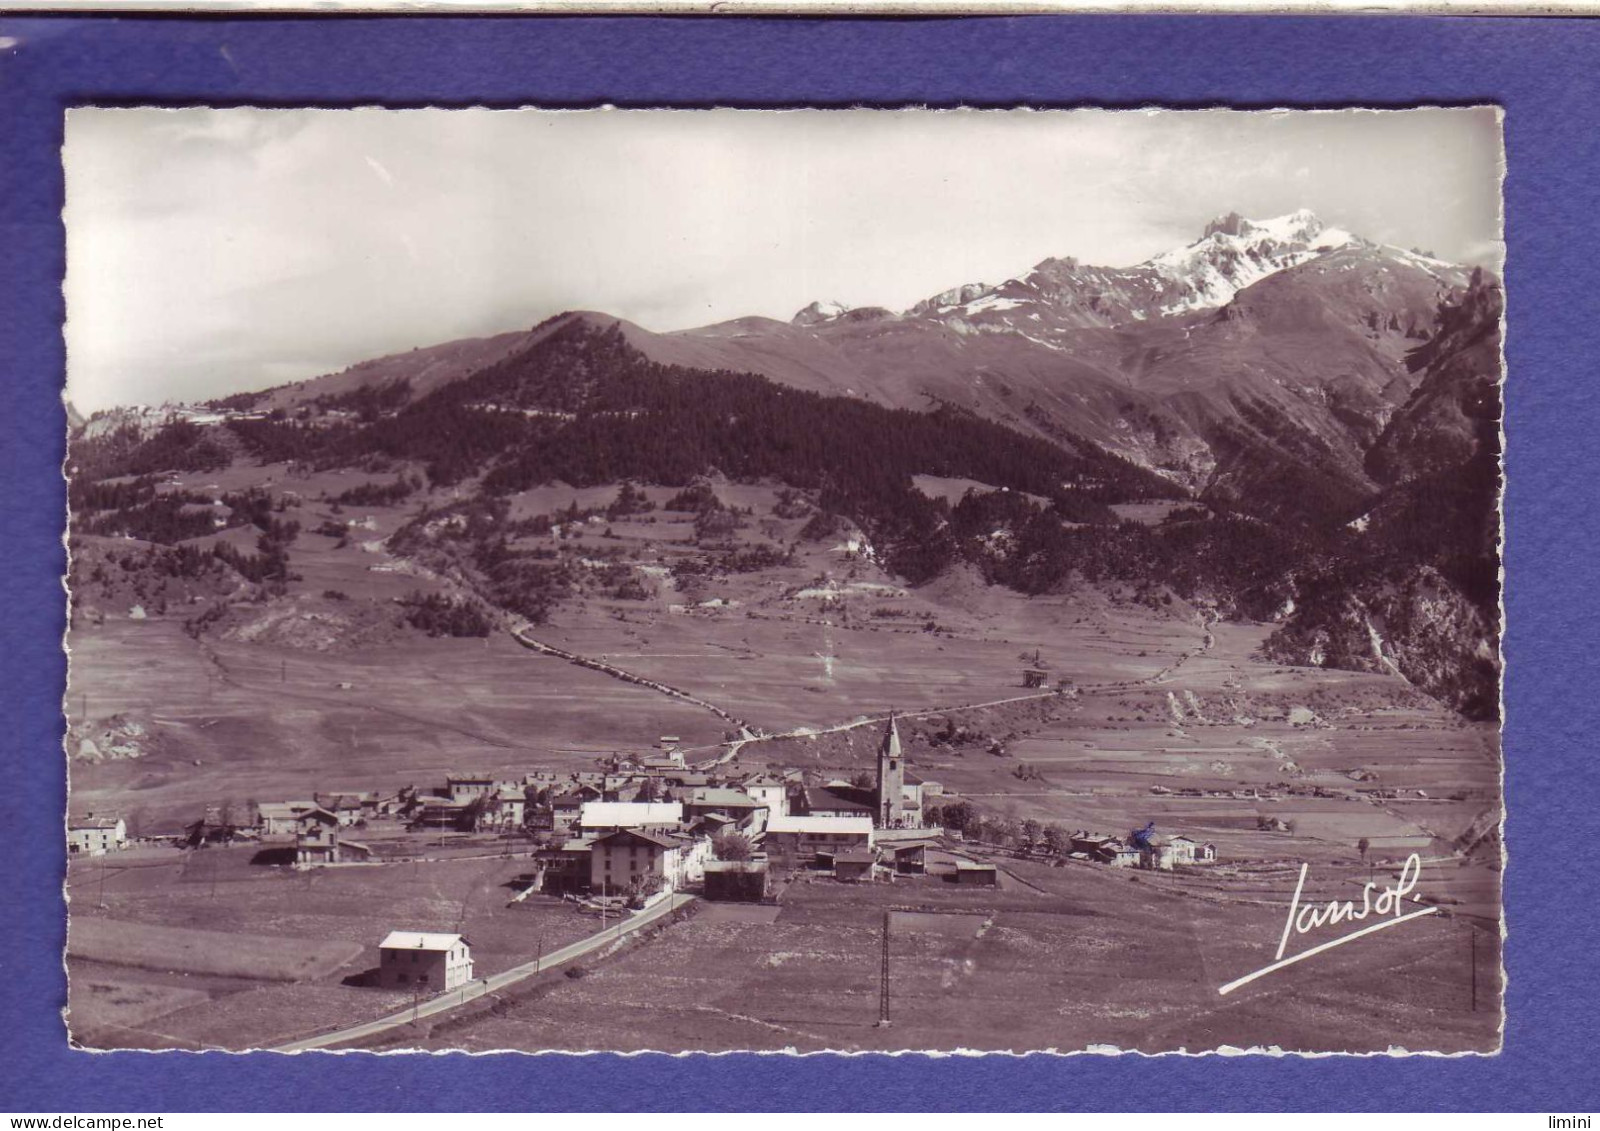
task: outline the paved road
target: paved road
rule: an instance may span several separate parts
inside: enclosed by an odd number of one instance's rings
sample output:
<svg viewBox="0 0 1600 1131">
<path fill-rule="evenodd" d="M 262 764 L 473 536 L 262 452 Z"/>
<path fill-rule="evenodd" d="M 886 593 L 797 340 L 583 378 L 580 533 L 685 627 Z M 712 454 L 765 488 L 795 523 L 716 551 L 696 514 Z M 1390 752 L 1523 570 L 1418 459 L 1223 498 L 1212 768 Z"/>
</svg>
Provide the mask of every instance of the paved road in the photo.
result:
<svg viewBox="0 0 1600 1131">
<path fill-rule="evenodd" d="M 675 893 L 667 899 L 595 934 L 552 952 L 533 962 L 523 964 L 449 992 L 423 1001 L 417 1006 L 374 1021 L 277 1046 L 273 1051 L 294 1052 L 327 1048 L 384 1032 L 410 1023 L 415 1019 L 435 1016 L 583 956 L 650 925 L 697 898 L 689 894 Z"/>
</svg>

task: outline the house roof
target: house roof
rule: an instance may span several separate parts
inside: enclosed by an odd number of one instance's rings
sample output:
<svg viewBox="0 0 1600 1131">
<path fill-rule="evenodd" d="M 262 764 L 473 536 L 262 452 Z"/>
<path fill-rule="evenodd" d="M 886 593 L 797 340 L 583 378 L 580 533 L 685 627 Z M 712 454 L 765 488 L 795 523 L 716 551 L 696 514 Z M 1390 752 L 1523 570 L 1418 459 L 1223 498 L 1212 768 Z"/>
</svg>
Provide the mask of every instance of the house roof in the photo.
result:
<svg viewBox="0 0 1600 1131">
<path fill-rule="evenodd" d="M 685 843 L 679 839 L 658 831 L 635 828 L 624 828 L 596 839 L 594 843 L 599 844 L 622 840 L 640 840 L 665 848 L 673 848 Z"/>
<path fill-rule="evenodd" d="M 68 826 L 70 830 L 87 830 L 112 829 L 119 823 L 120 818 L 97 817 L 74 817 L 69 819 Z"/>
<path fill-rule="evenodd" d="M 311 801 L 286 801 L 261 803 L 257 805 L 257 810 L 262 818 L 287 818 L 320 807 Z"/>
<path fill-rule="evenodd" d="M 813 810 L 840 810 L 848 812 L 871 813 L 876 812 L 876 804 L 862 799 L 872 795 L 872 791 L 849 786 L 829 786 L 820 788 L 807 788 L 806 793 L 807 807 Z"/>
<path fill-rule="evenodd" d="M 579 825 L 586 827 L 638 827 L 648 825 L 670 825 L 682 823 L 683 809 L 681 802 L 588 802 L 583 805 L 580 812 Z"/>
<path fill-rule="evenodd" d="M 724 808 L 766 808 L 765 803 L 757 801 L 742 790 L 726 788 L 705 787 L 694 789 L 689 802 L 699 807 L 709 805 Z"/>
<path fill-rule="evenodd" d="M 460 934 L 436 933 L 394 930 L 390 932 L 380 944 L 380 949 L 404 949 L 428 951 L 446 951 L 467 940 Z"/>
<path fill-rule="evenodd" d="M 768 870 L 768 864 L 765 860 L 742 861 L 731 861 L 714 860 L 704 863 L 705 872 L 756 872 Z"/>
<path fill-rule="evenodd" d="M 447 783 L 489 783 L 495 780 L 492 774 L 472 771 L 449 773 L 446 778 Z"/>
<path fill-rule="evenodd" d="M 872 864 L 876 862 L 876 855 L 870 850 L 854 849 L 834 853 L 835 863 L 857 863 Z"/>
<path fill-rule="evenodd" d="M 872 834 L 873 824 L 870 817 L 846 816 L 842 817 L 826 816 L 772 816 L 768 821 L 766 830 L 768 834 L 778 833 L 821 834 Z"/>
</svg>

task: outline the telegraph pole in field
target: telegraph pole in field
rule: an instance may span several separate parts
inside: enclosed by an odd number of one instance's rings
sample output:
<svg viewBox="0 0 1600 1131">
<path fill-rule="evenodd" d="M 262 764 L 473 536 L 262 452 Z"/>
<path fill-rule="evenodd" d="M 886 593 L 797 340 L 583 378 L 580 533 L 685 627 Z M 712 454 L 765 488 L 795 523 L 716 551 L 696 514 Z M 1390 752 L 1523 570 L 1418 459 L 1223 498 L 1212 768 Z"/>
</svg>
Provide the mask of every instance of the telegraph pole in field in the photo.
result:
<svg viewBox="0 0 1600 1131">
<path fill-rule="evenodd" d="M 881 943 L 881 962 L 879 1018 L 875 1027 L 886 1028 L 891 1027 L 890 1008 L 890 913 L 886 908 L 883 915 Z"/>
</svg>

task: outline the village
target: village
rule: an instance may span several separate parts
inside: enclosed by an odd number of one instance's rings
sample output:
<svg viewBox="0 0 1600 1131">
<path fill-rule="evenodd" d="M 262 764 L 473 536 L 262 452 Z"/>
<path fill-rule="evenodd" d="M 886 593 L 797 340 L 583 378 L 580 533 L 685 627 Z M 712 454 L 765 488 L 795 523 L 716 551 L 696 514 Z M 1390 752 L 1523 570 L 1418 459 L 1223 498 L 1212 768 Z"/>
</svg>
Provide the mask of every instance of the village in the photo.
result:
<svg viewBox="0 0 1600 1131">
<path fill-rule="evenodd" d="M 983 887 L 1003 887 L 1003 868 L 990 859 L 994 846 L 969 844 L 961 829 L 947 827 L 944 788 L 909 772 L 896 718 L 888 717 L 878 743 L 876 773 L 826 779 L 797 769 L 727 772 L 716 759 L 691 764 L 674 736 L 662 736 L 648 755 L 612 754 L 599 768 L 565 774 L 533 769 L 517 779 L 473 772 L 451 773 L 442 785 L 330 795 L 211 809 L 176 836 L 145 838 L 145 845 L 195 853 L 219 846 L 256 845 L 252 864 L 289 870 L 396 865 L 478 856 L 527 858 L 513 903 L 539 896 L 569 901 L 601 917 L 644 913 L 680 892 L 712 902 L 772 903 L 795 878 L 852 884 L 930 882 Z M 1216 862 L 1216 847 L 1184 836 L 1156 834 L 1153 822 L 1125 836 L 1027 824 L 1017 855 L 1161 871 Z M 474 979 L 470 940 L 440 924 L 400 923 L 379 943 L 381 958 L 370 985 L 432 994 L 455 990 Z M 68 821 L 68 855 L 91 858 L 121 851 L 133 844 L 122 817 L 85 813 Z M 950 823 L 967 825 L 971 804 L 951 801 Z"/>
</svg>

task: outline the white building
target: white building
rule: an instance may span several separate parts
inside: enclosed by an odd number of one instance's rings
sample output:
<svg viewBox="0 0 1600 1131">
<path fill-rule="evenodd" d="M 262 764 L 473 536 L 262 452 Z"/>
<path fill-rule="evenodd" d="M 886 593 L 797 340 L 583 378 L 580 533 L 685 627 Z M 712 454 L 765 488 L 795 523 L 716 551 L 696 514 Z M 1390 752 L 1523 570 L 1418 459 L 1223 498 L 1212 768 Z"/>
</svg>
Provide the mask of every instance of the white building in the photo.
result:
<svg viewBox="0 0 1600 1131">
<path fill-rule="evenodd" d="M 468 941 L 462 935 L 408 931 L 392 931 L 380 945 L 378 984 L 384 989 L 404 989 L 431 993 L 457 988 L 473 979 L 473 964 Z"/>
<path fill-rule="evenodd" d="M 300 830 L 300 819 L 308 812 L 322 808 L 313 800 L 301 800 L 276 803 L 262 803 L 257 806 L 260 828 L 263 836 L 295 836 Z"/>
<path fill-rule="evenodd" d="M 101 855 L 125 847 L 127 838 L 124 818 L 95 817 L 92 813 L 79 817 L 70 818 L 68 823 L 67 842 L 69 855 Z"/>
<path fill-rule="evenodd" d="M 834 853 L 852 849 L 871 848 L 875 832 L 871 816 L 775 816 L 769 818 L 763 842 L 770 855 L 795 863 L 806 862 L 815 858 L 818 852 Z"/>
<path fill-rule="evenodd" d="M 446 793 L 455 801 L 470 801 L 476 798 L 492 796 L 504 785 L 511 785 L 496 780 L 493 775 L 474 772 L 462 772 L 448 775 L 446 781 Z"/>
<path fill-rule="evenodd" d="M 693 838 L 657 829 L 619 829 L 593 841 L 590 859 L 592 890 L 618 894 L 643 877 L 657 876 L 668 891 L 703 881 L 705 865 L 710 856 L 710 840 L 705 838 Z"/>
<path fill-rule="evenodd" d="M 767 808 L 768 818 L 788 815 L 788 788 L 786 783 L 769 775 L 762 775 L 743 783 L 743 790 L 753 799 Z"/>
</svg>

